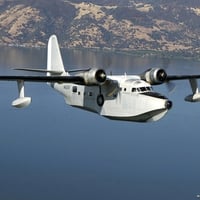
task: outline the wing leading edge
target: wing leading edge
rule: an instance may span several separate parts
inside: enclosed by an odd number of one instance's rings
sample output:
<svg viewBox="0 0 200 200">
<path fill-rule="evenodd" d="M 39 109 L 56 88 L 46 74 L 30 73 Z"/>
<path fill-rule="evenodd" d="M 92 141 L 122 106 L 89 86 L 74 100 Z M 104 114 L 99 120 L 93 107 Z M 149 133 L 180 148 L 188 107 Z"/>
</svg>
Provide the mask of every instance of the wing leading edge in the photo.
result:
<svg viewBox="0 0 200 200">
<path fill-rule="evenodd" d="M 80 84 L 84 84 L 84 80 L 83 77 L 77 76 L 14 76 L 10 75 L 12 76 L 0 76 L 0 81 L 18 81 L 33 82 L 46 82 L 53 83 L 51 82 L 66 83 L 71 83 Z"/>
<path fill-rule="evenodd" d="M 181 80 L 185 80 L 196 79 L 200 79 L 200 75 L 167 75 L 166 81 Z"/>
</svg>

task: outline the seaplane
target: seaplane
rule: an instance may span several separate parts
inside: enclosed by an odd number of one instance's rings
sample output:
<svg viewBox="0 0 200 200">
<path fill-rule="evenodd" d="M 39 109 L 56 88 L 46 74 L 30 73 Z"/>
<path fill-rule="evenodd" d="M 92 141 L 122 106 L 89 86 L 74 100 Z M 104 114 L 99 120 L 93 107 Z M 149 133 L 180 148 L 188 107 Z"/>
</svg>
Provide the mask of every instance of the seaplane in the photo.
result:
<svg viewBox="0 0 200 200">
<path fill-rule="evenodd" d="M 153 122 L 159 120 L 165 116 L 168 111 L 172 108 L 172 101 L 163 95 L 155 91 L 152 87 L 154 85 L 166 84 L 171 81 L 180 80 L 189 80 L 190 85 L 193 93 L 185 97 L 185 100 L 191 102 L 200 102 L 200 95 L 197 81 L 200 77 L 200 75 L 168 75 L 164 69 L 160 68 L 151 68 L 138 75 L 107 75 L 104 69 L 96 68 L 66 70 L 64 66 L 58 41 L 56 34 L 49 37 L 47 49 L 47 69 L 19 68 L 16 70 L 22 70 L 41 73 L 41 75 L 26 75 L 21 76 L 17 75 L 8 75 L 0 76 L 0 81 L 16 81 L 18 88 L 19 96 L 12 102 L 12 106 L 18 108 L 23 108 L 29 106 L 32 100 L 31 97 L 25 96 L 25 82 L 44 82 L 64 96 L 65 101 L 68 105 L 85 110 L 96 113 L 104 117 L 114 120 L 119 120 L 135 122 Z"/>
</svg>

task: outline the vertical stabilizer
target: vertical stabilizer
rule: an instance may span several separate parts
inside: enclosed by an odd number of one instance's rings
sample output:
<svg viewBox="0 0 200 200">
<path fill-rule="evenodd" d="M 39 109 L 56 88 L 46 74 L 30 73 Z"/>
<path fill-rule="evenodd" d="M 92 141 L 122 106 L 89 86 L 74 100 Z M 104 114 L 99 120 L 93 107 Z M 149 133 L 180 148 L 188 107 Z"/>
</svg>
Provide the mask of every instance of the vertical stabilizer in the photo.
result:
<svg viewBox="0 0 200 200">
<path fill-rule="evenodd" d="M 62 75 L 65 74 L 65 71 L 62 59 L 58 42 L 56 35 L 52 35 L 49 39 L 48 44 L 48 48 L 47 53 L 48 51 L 47 60 L 47 70 L 49 71 L 53 71 L 51 72 L 53 73 L 49 72 L 46 74 L 49 75 L 56 73 L 57 75 L 58 73 Z"/>
</svg>

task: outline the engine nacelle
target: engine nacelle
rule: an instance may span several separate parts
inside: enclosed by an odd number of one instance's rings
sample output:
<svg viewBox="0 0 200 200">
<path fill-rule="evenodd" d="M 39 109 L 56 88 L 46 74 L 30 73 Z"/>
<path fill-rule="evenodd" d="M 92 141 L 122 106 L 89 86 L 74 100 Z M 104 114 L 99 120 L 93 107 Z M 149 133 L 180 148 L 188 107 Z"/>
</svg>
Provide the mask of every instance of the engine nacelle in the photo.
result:
<svg viewBox="0 0 200 200">
<path fill-rule="evenodd" d="M 82 77 L 83 77 L 84 81 L 86 85 L 99 85 L 103 84 L 106 80 L 106 74 L 104 70 L 102 69 L 91 69 L 88 71 L 77 74 Z"/>
<path fill-rule="evenodd" d="M 141 79 L 144 80 L 152 85 L 156 85 L 161 84 L 165 82 L 167 78 L 167 74 L 164 69 L 156 68 L 152 68 L 146 71 L 141 75 Z"/>
</svg>

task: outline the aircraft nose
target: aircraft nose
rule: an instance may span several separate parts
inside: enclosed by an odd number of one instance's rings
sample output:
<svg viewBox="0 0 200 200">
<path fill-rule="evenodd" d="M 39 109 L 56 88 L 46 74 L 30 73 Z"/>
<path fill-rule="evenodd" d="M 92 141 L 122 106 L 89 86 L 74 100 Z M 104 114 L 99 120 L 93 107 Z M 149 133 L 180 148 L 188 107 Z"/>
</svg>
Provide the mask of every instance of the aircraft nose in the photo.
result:
<svg viewBox="0 0 200 200">
<path fill-rule="evenodd" d="M 168 110 L 171 109 L 173 104 L 172 101 L 168 100 L 167 100 L 165 104 L 165 106 Z"/>
</svg>

